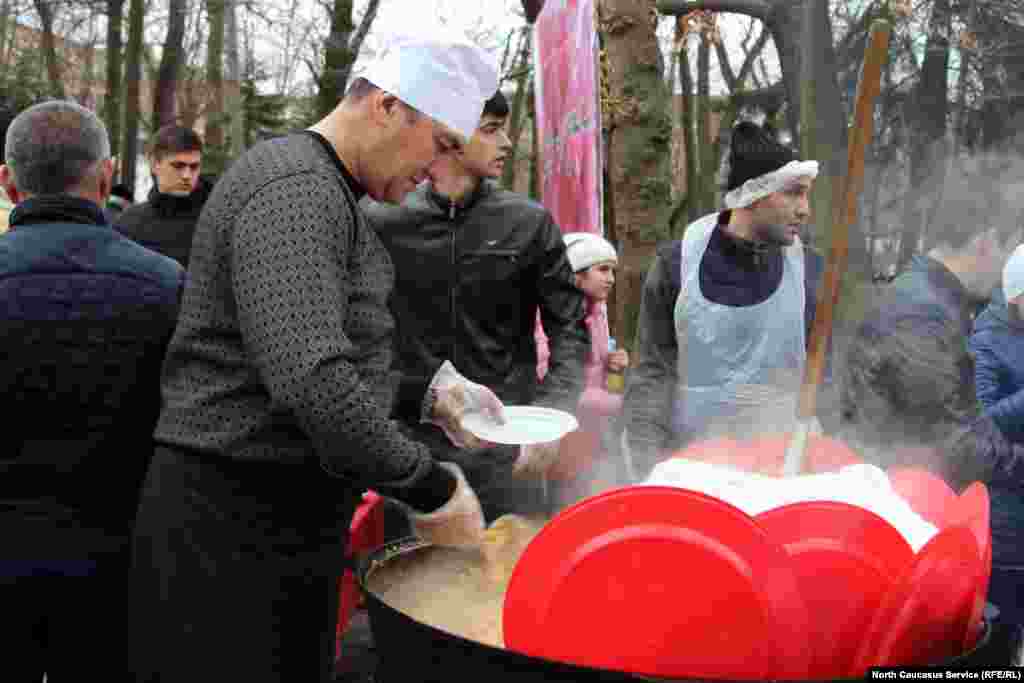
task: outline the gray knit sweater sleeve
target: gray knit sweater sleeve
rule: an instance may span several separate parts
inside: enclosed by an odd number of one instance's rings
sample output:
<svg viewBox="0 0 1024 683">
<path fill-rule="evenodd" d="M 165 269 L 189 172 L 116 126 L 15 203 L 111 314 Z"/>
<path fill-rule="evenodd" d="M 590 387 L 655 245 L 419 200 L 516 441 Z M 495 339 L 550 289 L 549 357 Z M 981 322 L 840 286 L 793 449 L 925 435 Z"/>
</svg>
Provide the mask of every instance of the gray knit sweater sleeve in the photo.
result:
<svg viewBox="0 0 1024 683">
<path fill-rule="evenodd" d="M 311 138 L 298 136 L 254 148 L 220 180 L 200 220 L 180 320 L 164 367 L 164 407 L 156 435 L 157 441 L 240 459 L 298 462 L 316 456 L 328 472 L 356 484 L 402 498 L 435 469 L 426 447 L 406 437 L 388 417 L 398 376 L 391 370 L 393 323 L 387 304 L 395 275 L 388 253 L 362 217 L 343 179 Z"/>
<path fill-rule="evenodd" d="M 357 222 L 349 202 L 339 201 L 319 177 L 303 174 L 277 180 L 254 195 L 234 224 L 231 267 L 241 335 L 253 364 L 274 403 L 293 415 L 330 471 L 360 479 L 394 479 L 413 470 L 415 456 L 427 454 L 425 448 L 402 437 L 393 422 L 382 418 L 389 409 L 393 380 L 385 368 L 364 367 L 365 379 L 354 362 L 360 355 L 346 328 L 351 318 L 355 329 L 379 327 L 387 321 L 371 319 L 378 312 L 352 295 L 372 288 L 351 279 L 381 277 L 381 273 L 350 272 L 348 251 Z M 287 225 L 267 225 L 282 216 L 280 207 L 288 207 Z"/>
</svg>

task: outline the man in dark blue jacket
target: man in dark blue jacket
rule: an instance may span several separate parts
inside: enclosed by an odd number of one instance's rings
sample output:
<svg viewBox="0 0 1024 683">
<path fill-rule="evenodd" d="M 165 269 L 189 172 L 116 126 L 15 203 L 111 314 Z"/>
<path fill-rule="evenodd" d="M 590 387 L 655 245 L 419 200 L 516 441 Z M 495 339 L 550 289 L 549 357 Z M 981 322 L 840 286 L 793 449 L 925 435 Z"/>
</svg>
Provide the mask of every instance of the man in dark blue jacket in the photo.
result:
<svg viewBox="0 0 1024 683">
<path fill-rule="evenodd" d="M 918 255 L 870 309 L 847 348 L 841 375 L 842 437 L 867 460 L 883 467 L 910 466 L 927 468 L 958 490 L 977 480 L 987 484 L 991 498 L 992 572 L 989 598 L 1012 623 L 1024 623 L 1024 545 L 1019 539 L 1024 513 L 1021 497 L 1024 480 L 1024 449 L 1009 443 L 976 398 L 973 360 L 967 347 L 974 311 L 991 294 L 1010 249 L 1020 240 L 1020 230 L 1003 212 L 999 200 L 983 188 L 970 187 L 963 198 L 951 198 L 938 210 L 936 223 L 928 228 L 936 246 L 926 254 Z"/>
<path fill-rule="evenodd" d="M 119 669 L 131 626 L 125 614 L 129 538 L 140 486 L 152 451 L 152 434 L 160 406 L 159 370 L 174 324 L 185 274 L 178 264 L 121 236 L 108 225 L 102 207 L 111 189 L 112 167 L 108 134 L 96 115 L 72 102 L 53 101 L 31 107 L 15 118 L 8 131 L 0 183 L 17 205 L 10 217 L 11 229 L 0 237 L 0 412 L 4 419 L 4 442 L 0 454 L 0 640 L 3 644 L 3 680 L 60 682 L 80 679 L 129 680 Z"/>
</svg>

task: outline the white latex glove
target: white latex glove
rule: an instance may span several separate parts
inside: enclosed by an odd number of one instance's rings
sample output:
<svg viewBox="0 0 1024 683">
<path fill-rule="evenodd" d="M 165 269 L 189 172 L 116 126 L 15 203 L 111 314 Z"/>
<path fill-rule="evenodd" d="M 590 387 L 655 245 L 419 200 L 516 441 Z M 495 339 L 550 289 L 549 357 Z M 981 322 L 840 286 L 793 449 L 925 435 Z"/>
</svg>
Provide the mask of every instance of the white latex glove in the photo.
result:
<svg viewBox="0 0 1024 683">
<path fill-rule="evenodd" d="M 513 471 L 517 474 L 527 474 L 542 475 L 558 461 L 560 440 L 550 442 L 520 446 L 520 452 L 513 466 Z"/>
<path fill-rule="evenodd" d="M 442 462 L 438 464 L 456 476 L 456 487 L 451 498 L 443 506 L 431 513 L 410 512 L 410 520 L 416 536 L 435 545 L 453 547 L 479 546 L 482 541 L 485 523 L 480 502 L 461 470 L 455 463 Z"/>
<path fill-rule="evenodd" d="M 504 407 L 493 391 L 482 385 L 468 380 L 458 372 L 450 362 L 445 360 L 431 381 L 428 391 L 432 394 L 433 400 L 428 415 L 423 417 L 421 421 L 433 423 L 441 428 L 453 444 L 460 448 L 479 448 L 487 444 L 462 427 L 462 417 L 468 413 L 483 413 L 502 425 L 505 421 Z"/>
</svg>

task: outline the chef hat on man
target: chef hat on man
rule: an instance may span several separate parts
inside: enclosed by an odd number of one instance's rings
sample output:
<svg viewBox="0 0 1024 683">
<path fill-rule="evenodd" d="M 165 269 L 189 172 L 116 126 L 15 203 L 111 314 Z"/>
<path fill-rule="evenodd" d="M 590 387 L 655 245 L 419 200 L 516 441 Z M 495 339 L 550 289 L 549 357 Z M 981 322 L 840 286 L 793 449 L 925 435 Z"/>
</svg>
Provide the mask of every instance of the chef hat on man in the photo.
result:
<svg viewBox="0 0 1024 683">
<path fill-rule="evenodd" d="M 489 55 L 478 47 L 458 38 L 450 37 L 410 37 L 400 39 L 386 55 L 371 65 L 363 77 L 381 89 L 390 93 L 414 108 L 470 139 L 477 128 L 484 104 L 497 91 L 499 74 L 496 65 Z"/>
<path fill-rule="evenodd" d="M 566 246 L 567 257 L 574 273 L 583 271 L 598 263 L 609 262 L 617 263 L 617 254 L 613 245 L 601 236 L 593 233 L 578 232 L 564 234 L 563 239 Z"/>
<path fill-rule="evenodd" d="M 1024 244 L 1016 247 L 1007 261 L 1004 267 L 1002 275 L 1002 284 L 1006 301 L 1011 302 L 1019 296 L 1024 294 Z"/>
</svg>

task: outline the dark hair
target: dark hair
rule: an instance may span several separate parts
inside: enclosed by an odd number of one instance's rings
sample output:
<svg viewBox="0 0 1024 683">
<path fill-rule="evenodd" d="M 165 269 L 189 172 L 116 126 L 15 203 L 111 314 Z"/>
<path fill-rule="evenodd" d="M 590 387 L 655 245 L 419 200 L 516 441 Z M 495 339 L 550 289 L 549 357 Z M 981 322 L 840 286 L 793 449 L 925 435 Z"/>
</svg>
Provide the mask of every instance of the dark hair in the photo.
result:
<svg viewBox="0 0 1024 683">
<path fill-rule="evenodd" d="M 730 191 L 739 187 L 749 180 L 777 170 L 797 158 L 793 150 L 779 142 L 771 128 L 763 128 L 750 121 L 744 121 L 733 127 L 729 159 L 729 172 L 726 188 Z"/>
<path fill-rule="evenodd" d="M 350 103 L 358 103 L 374 92 L 380 90 L 380 88 L 365 78 L 359 77 L 354 80 L 348 88 L 344 97 L 344 100 Z M 408 104 L 396 96 L 392 94 L 399 105 L 405 112 L 408 123 L 412 124 L 419 120 L 421 113 L 414 107 Z"/>
<path fill-rule="evenodd" d="M 507 99 L 500 89 L 492 97 L 485 102 L 483 109 L 482 116 L 490 116 L 503 119 L 507 118 L 510 112 L 510 108 Z"/>
<path fill-rule="evenodd" d="M 52 100 L 32 106 L 20 113 L 10 124 L 6 134 L 5 161 L 12 171 L 16 187 L 23 193 L 32 195 L 65 193 L 73 191 L 94 175 L 99 162 L 110 158 L 109 136 L 105 126 L 95 113 L 72 101 Z"/>
<path fill-rule="evenodd" d="M 373 92 L 379 88 L 364 77 L 356 77 L 349 85 L 344 96 L 344 99 L 354 103 L 359 102 Z"/>
<path fill-rule="evenodd" d="M 187 152 L 203 152 L 203 140 L 194 130 L 174 124 L 168 124 L 159 129 L 152 140 L 150 153 L 155 159 L 159 160 L 169 155 Z"/>
<path fill-rule="evenodd" d="M 120 197 L 130 202 L 134 202 L 134 194 L 131 188 L 127 185 L 123 183 L 117 183 L 112 186 L 111 191 L 111 195 Z"/>
</svg>

